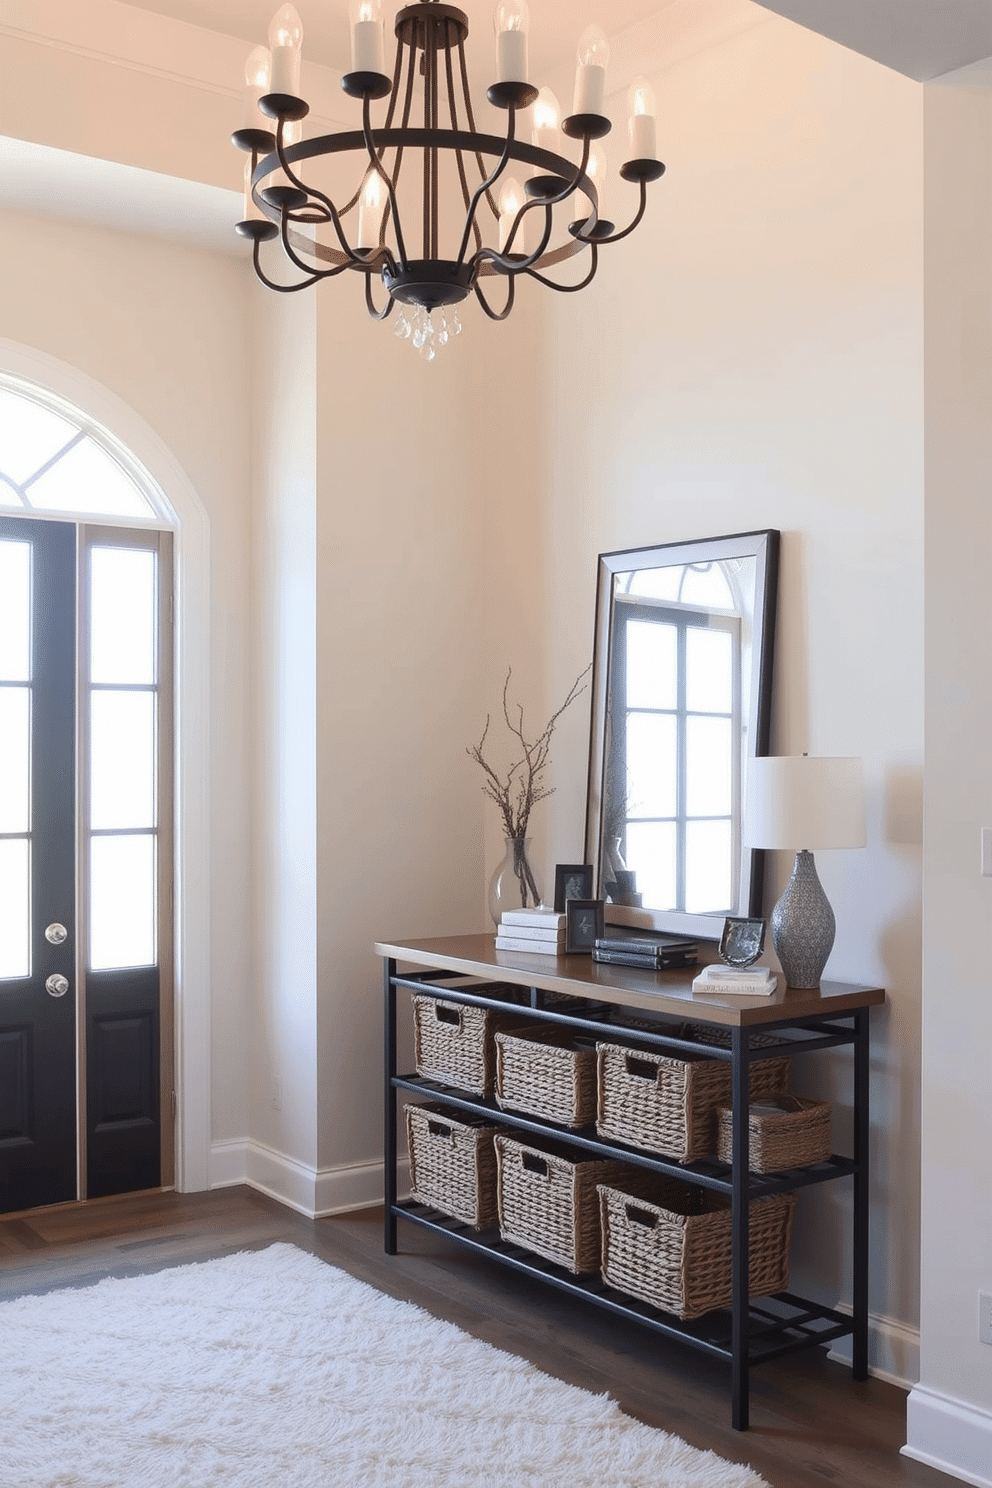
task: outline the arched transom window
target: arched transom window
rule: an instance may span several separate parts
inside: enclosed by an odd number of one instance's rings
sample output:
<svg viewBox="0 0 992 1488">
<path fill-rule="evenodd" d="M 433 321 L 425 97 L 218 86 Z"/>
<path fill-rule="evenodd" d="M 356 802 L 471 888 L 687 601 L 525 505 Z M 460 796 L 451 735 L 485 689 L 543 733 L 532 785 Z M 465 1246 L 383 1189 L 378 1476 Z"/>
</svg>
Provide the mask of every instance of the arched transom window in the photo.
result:
<svg viewBox="0 0 992 1488">
<path fill-rule="evenodd" d="M 76 411 L 33 390 L 29 393 L 0 380 L 0 511 L 36 515 L 84 515 L 126 520 L 129 525 L 162 525 L 162 517 L 131 470 L 125 452 L 116 450 L 113 439 L 103 430 L 83 420 Z"/>
</svg>

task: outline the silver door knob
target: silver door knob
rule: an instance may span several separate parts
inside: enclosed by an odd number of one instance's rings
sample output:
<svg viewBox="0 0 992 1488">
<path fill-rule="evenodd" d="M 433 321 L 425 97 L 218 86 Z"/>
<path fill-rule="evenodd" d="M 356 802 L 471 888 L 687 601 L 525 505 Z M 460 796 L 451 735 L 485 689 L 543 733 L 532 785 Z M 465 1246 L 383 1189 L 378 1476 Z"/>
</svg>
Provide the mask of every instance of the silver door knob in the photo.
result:
<svg viewBox="0 0 992 1488">
<path fill-rule="evenodd" d="M 47 979 L 45 984 L 47 992 L 53 997 L 61 997 L 65 995 L 69 989 L 69 981 L 64 975 L 58 974 L 52 974 Z"/>
<path fill-rule="evenodd" d="M 53 945 L 60 945 L 64 943 L 68 936 L 68 932 L 65 926 L 58 922 L 54 922 L 47 926 L 44 933 L 47 941 Z"/>
</svg>

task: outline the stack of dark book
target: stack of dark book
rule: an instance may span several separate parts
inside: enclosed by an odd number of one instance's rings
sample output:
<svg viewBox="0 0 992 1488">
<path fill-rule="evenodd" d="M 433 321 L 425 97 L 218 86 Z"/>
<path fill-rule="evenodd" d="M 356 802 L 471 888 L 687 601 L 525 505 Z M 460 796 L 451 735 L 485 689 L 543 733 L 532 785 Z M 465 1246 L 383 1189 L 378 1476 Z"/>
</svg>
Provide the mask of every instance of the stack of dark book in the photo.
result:
<svg viewBox="0 0 992 1488">
<path fill-rule="evenodd" d="M 679 969 L 694 966 L 697 961 L 698 945 L 693 940 L 645 931 L 625 931 L 620 927 L 612 927 L 611 932 L 595 941 L 592 956 L 595 961 L 643 968 L 658 971 Z"/>
</svg>

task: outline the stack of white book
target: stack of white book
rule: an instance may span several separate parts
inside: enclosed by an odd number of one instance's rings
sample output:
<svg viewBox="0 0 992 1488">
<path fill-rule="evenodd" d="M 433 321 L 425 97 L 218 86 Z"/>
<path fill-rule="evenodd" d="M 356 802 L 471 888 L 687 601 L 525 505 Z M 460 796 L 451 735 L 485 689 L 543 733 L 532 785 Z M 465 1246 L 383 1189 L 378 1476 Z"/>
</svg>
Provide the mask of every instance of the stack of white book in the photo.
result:
<svg viewBox="0 0 992 1488">
<path fill-rule="evenodd" d="M 777 977 L 770 967 L 755 965 L 742 970 L 721 964 L 713 964 L 705 967 L 693 982 L 693 992 L 734 993 L 747 996 L 770 995 L 777 988 Z"/>
<path fill-rule="evenodd" d="M 503 912 L 496 933 L 495 945 L 497 949 L 543 954 L 557 956 L 565 952 L 566 915 L 543 906 L 531 909 L 508 910 Z"/>
</svg>

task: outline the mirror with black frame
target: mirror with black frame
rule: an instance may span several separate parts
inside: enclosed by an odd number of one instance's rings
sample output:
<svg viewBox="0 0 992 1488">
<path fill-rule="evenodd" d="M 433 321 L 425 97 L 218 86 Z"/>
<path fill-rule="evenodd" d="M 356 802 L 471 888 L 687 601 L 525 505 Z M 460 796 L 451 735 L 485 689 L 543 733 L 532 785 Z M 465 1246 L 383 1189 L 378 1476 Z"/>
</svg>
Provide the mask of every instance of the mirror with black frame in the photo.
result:
<svg viewBox="0 0 992 1488">
<path fill-rule="evenodd" d="M 596 894 L 606 901 L 606 922 L 718 941 L 726 916 L 760 916 L 762 854 L 741 842 L 741 806 L 746 760 L 768 752 L 779 542 L 778 531 L 762 531 L 599 555 L 590 754 L 586 825 L 586 860 L 593 865 Z"/>
</svg>

